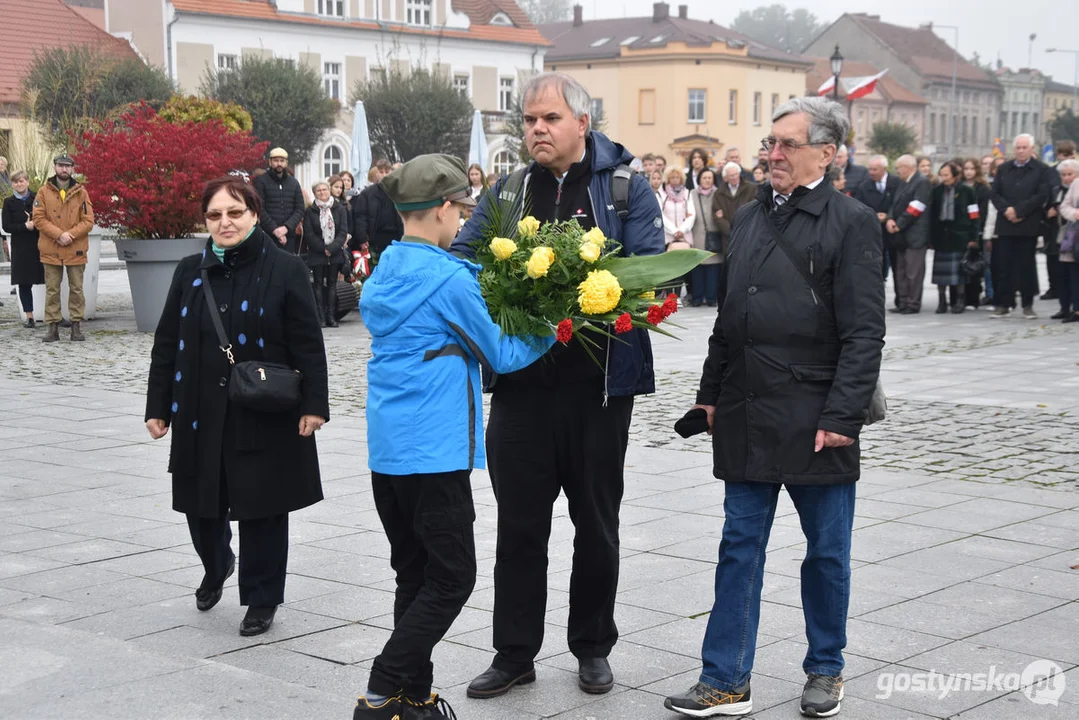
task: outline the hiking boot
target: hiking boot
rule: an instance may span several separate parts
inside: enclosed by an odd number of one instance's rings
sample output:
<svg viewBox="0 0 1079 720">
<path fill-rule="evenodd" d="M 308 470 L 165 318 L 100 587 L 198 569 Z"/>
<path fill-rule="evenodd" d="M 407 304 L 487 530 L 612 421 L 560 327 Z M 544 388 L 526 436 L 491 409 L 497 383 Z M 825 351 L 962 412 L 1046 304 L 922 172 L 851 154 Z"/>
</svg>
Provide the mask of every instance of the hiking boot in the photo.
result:
<svg viewBox="0 0 1079 720">
<path fill-rule="evenodd" d="M 1011 312 L 1010 308 L 1004 307 L 998 307 L 988 316 L 992 319 L 995 319 L 1007 317 Z"/>
<path fill-rule="evenodd" d="M 843 694 L 843 681 L 841 676 L 828 676 L 810 673 L 804 687 L 801 699 L 801 713 L 807 717 L 830 717 L 839 713 Z"/>
<path fill-rule="evenodd" d="M 47 328 L 47 332 L 42 341 L 48 343 L 59 341 L 59 323 L 48 323 Z"/>
<path fill-rule="evenodd" d="M 1022 315 L 1024 319 L 1036 319 L 1038 316 L 1032 307 L 1024 307 L 1022 310 Z"/>
<path fill-rule="evenodd" d="M 684 715 L 695 717 L 730 716 L 740 716 L 752 712 L 752 704 L 749 680 L 743 686 L 731 692 L 722 691 L 700 682 L 697 683 L 685 693 L 669 696 L 664 700 L 664 707 Z"/>
<path fill-rule="evenodd" d="M 85 341 L 86 339 L 81 329 L 81 321 L 73 321 L 71 325 L 71 330 L 70 341 Z"/>
</svg>

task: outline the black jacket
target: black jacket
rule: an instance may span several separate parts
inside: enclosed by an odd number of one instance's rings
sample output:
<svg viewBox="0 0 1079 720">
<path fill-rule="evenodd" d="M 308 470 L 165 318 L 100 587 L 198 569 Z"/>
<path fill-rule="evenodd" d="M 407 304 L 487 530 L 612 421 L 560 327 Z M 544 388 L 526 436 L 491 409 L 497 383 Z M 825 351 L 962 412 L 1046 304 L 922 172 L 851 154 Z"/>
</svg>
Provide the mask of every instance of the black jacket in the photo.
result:
<svg viewBox="0 0 1079 720">
<path fill-rule="evenodd" d="M 857 165 L 851 156 L 847 165 L 844 169 L 844 173 L 847 190 L 857 189 L 863 182 L 869 178 L 868 169 L 864 166 Z"/>
<path fill-rule="evenodd" d="M 977 241 L 978 219 L 972 217 L 971 207 L 977 209 L 977 200 L 973 189 L 961 183 L 957 184 L 953 200 L 954 220 L 946 222 L 940 219 L 947 187 L 942 183 L 933 188 L 929 212 L 930 243 L 934 250 L 940 252 L 964 252 L 970 242 Z"/>
<path fill-rule="evenodd" d="M 892 173 L 888 173 L 885 180 L 885 189 L 883 193 L 878 190 L 876 182 L 867 176 L 854 190 L 852 197 L 866 205 L 875 213 L 889 213 L 893 208 L 896 194 L 900 186 L 899 177 Z M 884 237 L 885 246 L 889 245 L 887 233 Z M 886 223 L 882 222 L 882 226 Z"/>
<path fill-rule="evenodd" d="M 1000 237 L 1036 237 L 1042 234 L 1045 209 L 1050 201 L 1051 191 L 1051 177 L 1048 166 L 1032 157 L 1023 167 L 1017 166 L 1014 160 L 1009 160 L 999 167 L 993 183 L 991 200 L 998 211 L 996 233 Z M 1013 206 L 1020 221 L 1014 224 L 1005 217 L 1005 210 Z"/>
<path fill-rule="evenodd" d="M 34 194 L 31 190 L 23 201 L 12 195 L 5 199 L 3 203 L 1 227 L 11 236 L 11 285 L 31 285 L 44 283 L 44 272 L 38 249 L 39 231 L 35 229 L 27 230 L 25 224 L 29 216 L 33 213 Z"/>
<path fill-rule="evenodd" d="M 296 231 L 302 220 L 305 207 L 302 189 L 298 181 L 286 171 L 284 177 L 279 181 L 274 175 L 272 169 L 255 179 L 253 184 L 262 201 L 262 211 L 260 217 L 260 226 L 265 233 L 275 240 L 272 232 L 282 225 L 287 228 L 286 244 L 280 246 L 292 253 L 298 252 L 298 235 Z"/>
<path fill-rule="evenodd" d="M 374 254 L 381 253 L 392 241 L 400 239 L 404 233 L 403 222 L 391 199 L 379 183 L 375 183 L 368 186 L 356 197 L 352 200 L 353 228 L 352 250 L 358 250 L 363 243 L 368 243 L 370 251 Z"/>
<path fill-rule="evenodd" d="M 926 247 L 929 241 L 929 209 L 932 187 L 927 178 L 915 171 L 908 181 L 899 181 L 892 206 L 888 212 L 890 219 L 894 220 L 901 230 L 892 237 L 892 245 L 898 249 L 918 249 Z"/>
<path fill-rule="evenodd" d="M 874 214 L 862 204 L 837 192 L 826 180 L 812 190 L 797 189 L 789 202 L 773 212 L 772 187 L 762 184 L 756 200 L 737 211 L 727 260 L 728 292 L 709 341 L 697 402 L 714 406 L 714 476 L 724 480 L 808 485 L 849 483 L 859 479 L 860 446 L 857 440 L 878 379 L 885 329 L 880 226 Z M 826 294 L 814 293 L 783 250 L 777 247 L 765 223 L 780 224 L 797 257 Z M 818 428 L 856 439 L 851 446 L 813 452 Z"/>
<path fill-rule="evenodd" d="M 308 506 L 323 499 L 315 438 L 298 435 L 299 418 L 307 414 L 329 418 L 326 354 L 308 273 L 301 258 L 273 250 L 274 241 L 257 228 L 243 244 L 226 252 L 223 264 L 211 251 L 211 239 L 202 255 L 191 255 L 179 263 L 153 340 L 145 419 L 162 418 L 171 425 L 170 471 L 172 475 L 173 505 L 175 511 L 216 518 L 223 468 L 233 521 L 268 517 Z M 214 297 L 237 362 L 254 359 L 285 364 L 302 372 L 302 404 L 293 411 L 275 414 L 247 411 L 228 402 L 229 364 L 218 343 L 199 272 L 206 268 Z"/>
<path fill-rule="evenodd" d="M 341 251 L 345 244 L 348 231 L 348 217 L 346 207 L 342 202 L 338 201 L 330 208 L 335 227 L 335 237 L 330 239 L 329 246 L 323 236 L 320 220 L 320 210 L 314 202 L 305 211 L 303 223 L 303 243 L 306 248 L 305 259 L 309 267 L 317 267 L 329 264 L 340 264 L 344 263 Z M 331 251 L 329 255 L 325 254 L 327 250 Z"/>
</svg>

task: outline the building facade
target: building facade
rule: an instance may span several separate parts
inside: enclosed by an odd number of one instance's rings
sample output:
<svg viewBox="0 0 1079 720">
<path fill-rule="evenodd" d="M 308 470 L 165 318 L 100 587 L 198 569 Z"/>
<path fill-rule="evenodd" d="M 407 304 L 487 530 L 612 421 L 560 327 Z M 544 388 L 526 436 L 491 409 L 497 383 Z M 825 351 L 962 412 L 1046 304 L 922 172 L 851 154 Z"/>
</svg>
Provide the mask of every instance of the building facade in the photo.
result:
<svg viewBox="0 0 1079 720">
<path fill-rule="evenodd" d="M 1043 93 L 1043 108 L 1042 115 L 1045 124 L 1043 137 L 1048 141 L 1053 139 L 1051 134 L 1050 125 L 1059 113 L 1069 108 L 1073 113 L 1079 115 L 1079 102 L 1077 102 L 1077 90 L 1075 86 L 1057 82 L 1047 77 Z"/>
<path fill-rule="evenodd" d="M 830 57 L 838 43 L 843 58 L 872 64 L 888 71 L 889 76 L 927 100 L 923 120 L 923 151 L 937 161 L 956 156 L 981 156 L 989 151 L 1000 131 L 1001 87 L 996 78 L 965 59 L 934 32 L 932 24 L 913 28 L 882 22 L 879 15 L 843 14 L 805 48 L 805 54 L 822 58 Z M 953 98 L 953 74 L 956 80 Z"/>
<path fill-rule="evenodd" d="M 772 112 L 786 100 L 803 95 L 810 61 L 766 46 L 716 24 L 689 19 L 684 4 L 673 17 L 667 3 L 655 3 L 653 16 L 585 21 L 579 4 L 572 21 L 539 26 L 541 31 L 554 45 L 546 54 L 545 69 L 565 72 L 580 81 L 593 96 L 593 116 L 603 116 L 605 132 L 637 156 L 651 152 L 666 155 L 669 166 L 676 164 L 673 157 L 680 156 L 682 165 L 691 148 L 701 146 L 721 160 L 724 148 L 739 147 L 744 164 L 750 164 L 769 129 Z"/>
<path fill-rule="evenodd" d="M 1040 147 L 1047 137 L 1044 128 L 1044 97 L 1047 78 L 1038 69 L 1022 68 L 1015 71 L 1002 66 L 995 73 L 1002 90 L 1002 105 L 1000 117 L 1000 128 L 998 135 L 1010 145 L 1010 141 L 1019 133 L 1028 133 L 1034 136 L 1036 147 Z"/>
<path fill-rule="evenodd" d="M 310 66 L 322 77 L 326 94 L 342 104 L 335 127 L 326 133 L 309 158 L 293 159 L 296 175 L 304 185 L 349 167 L 353 113 L 350 97 L 355 86 L 381 73 L 418 66 L 446 75 L 477 109 L 496 121 L 509 107 L 516 90 L 528 75 L 541 70 L 548 43 L 511 0 L 106 0 L 106 15 L 110 32 L 127 35 L 150 62 L 164 66 L 183 93 L 196 93 L 207 70 L 236 68 L 249 56 L 282 58 Z M 503 137 L 494 131 L 489 138 L 488 171 L 508 162 Z"/>
</svg>

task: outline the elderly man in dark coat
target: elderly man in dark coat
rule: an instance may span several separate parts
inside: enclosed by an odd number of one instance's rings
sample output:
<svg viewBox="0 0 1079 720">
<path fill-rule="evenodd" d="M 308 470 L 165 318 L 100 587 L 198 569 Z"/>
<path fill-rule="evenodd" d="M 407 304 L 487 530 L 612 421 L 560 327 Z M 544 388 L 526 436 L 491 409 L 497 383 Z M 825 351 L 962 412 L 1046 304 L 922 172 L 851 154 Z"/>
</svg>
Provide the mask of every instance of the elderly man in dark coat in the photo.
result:
<svg viewBox="0 0 1079 720">
<path fill-rule="evenodd" d="M 895 253 L 894 277 L 896 297 L 895 307 L 890 311 L 904 314 L 917 314 L 921 307 L 926 266 L 925 259 L 928 242 L 929 216 L 927 212 L 932 188 L 928 180 L 917 171 L 917 159 L 912 155 L 903 155 L 894 162 L 900 183 L 895 193 L 895 199 L 889 212 L 885 230 L 888 234 Z"/>
<path fill-rule="evenodd" d="M 880 271 L 882 245 L 877 215 L 857 201 L 838 193 L 824 177 L 849 126 L 842 106 L 822 98 L 796 98 L 777 109 L 767 143 L 772 183 L 761 187 L 756 200 L 736 214 L 728 259 L 728 293 L 710 340 L 695 409 L 703 410 L 713 431 L 715 477 L 725 481 L 724 522 L 715 582 L 715 601 L 702 645 L 703 670 L 697 683 L 685 693 L 666 698 L 667 708 L 692 716 L 745 714 L 752 710 L 750 683 L 759 621 L 765 550 L 781 490 L 784 486 L 796 509 L 808 545 L 801 572 L 803 609 L 809 647 L 802 667 L 808 677 L 801 699 L 802 714 L 827 717 L 838 712 L 842 691 L 843 652 L 850 586 L 850 552 L 860 451 L 858 437 L 877 384 L 884 337 L 884 294 Z"/>
</svg>

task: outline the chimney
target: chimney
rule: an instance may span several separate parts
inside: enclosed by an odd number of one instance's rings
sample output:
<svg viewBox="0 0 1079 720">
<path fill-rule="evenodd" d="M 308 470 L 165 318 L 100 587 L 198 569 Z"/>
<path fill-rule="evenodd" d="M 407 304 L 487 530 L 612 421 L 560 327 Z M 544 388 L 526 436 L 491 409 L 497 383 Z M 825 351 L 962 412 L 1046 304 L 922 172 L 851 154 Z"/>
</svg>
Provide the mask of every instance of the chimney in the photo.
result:
<svg viewBox="0 0 1079 720">
<path fill-rule="evenodd" d="M 656 2 L 653 6 L 653 22 L 657 23 L 668 19 L 670 6 L 665 2 Z"/>
<path fill-rule="evenodd" d="M 579 27 L 583 25 L 583 8 L 581 4 L 576 4 L 573 8 L 573 27 Z"/>
<path fill-rule="evenodd" d="M 688 6 L 684 4 L 678 6 L 678 17 L 681 19 L 688 19 Z"/>
</svg>

